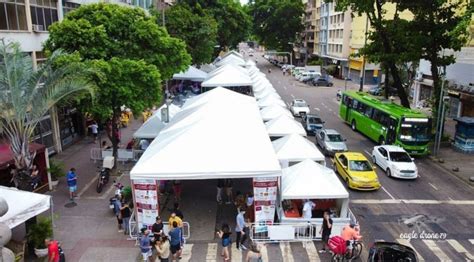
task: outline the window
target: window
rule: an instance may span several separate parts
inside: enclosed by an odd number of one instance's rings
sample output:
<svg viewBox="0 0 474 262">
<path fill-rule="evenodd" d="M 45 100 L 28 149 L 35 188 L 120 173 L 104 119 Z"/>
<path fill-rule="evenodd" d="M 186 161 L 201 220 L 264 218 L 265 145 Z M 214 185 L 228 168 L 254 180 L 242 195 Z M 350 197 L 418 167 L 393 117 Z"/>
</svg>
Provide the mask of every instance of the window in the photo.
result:
<svg viewBox="0 0 474 262">
<path fill-rule="evenodd" d="M 356 110 L 357 110 L 358 106 L 359 106 L 359 102 L 357 100 L 353 100 L 352 104 L 352 108 Z"/>
<path fill-rule="evenodd" d="M 30 8 L 32 20 L 32 25 L 40 25 L 39 31 L 47 31 L 48 27 L 54 22 L 58 21 L 57 6 L 57 2 L 53 0 L 38 0 L 34 1 L 31 1 L 31 6 Z"/>
<path fill-rule="evenodd" d="M 378 150 L 383 157 L 387 157 L 388 156 L 387 151 L 383 148 L 379 148 Z"/>
<path fill-rule="evenodd" d="M 80 8 L 80 4 L 69 2 L 65 2 L 63 6 L 63 10 L 64 14 L 65 15 L 73 10 L 78 8 L 79 6 Z"/>
<path fill-rule="evenodd" d="M 385 113 L 375 109 L 373 111 L 373 115 L 372 119 L 377 122 L 386 127 L 388 127 L 389 123 L 389 115 Z"/>
<path fill-rule="evenodd" d="M 339 155 L 339 160 L 342 165 L 346 167 L 347 167 L 348 162 L 347 158 L 343 155 L 341 155 L 340 157 Z"/>
<path fill-rule="evenodd" d="M 25 6 L 23 0 L 0 0 L 0 30 L 27 30 L 27 24 Z"/>
</svg>

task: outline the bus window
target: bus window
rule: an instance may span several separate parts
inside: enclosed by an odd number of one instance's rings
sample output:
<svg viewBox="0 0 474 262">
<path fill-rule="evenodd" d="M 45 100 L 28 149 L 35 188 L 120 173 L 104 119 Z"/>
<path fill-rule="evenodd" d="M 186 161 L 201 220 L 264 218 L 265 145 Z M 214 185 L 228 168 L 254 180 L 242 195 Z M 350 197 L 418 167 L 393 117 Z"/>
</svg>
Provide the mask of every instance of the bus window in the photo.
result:
<svg viewBox="0 0 474 262">
<path fill-rule="evenodd" d="M 370 118 L 372 117 L 373 109 L 372 107 L 368 106 L 366 106 L 366 108 L 364 112 L 362 113 L 365 115 Z"/>
<path fill-rule="evenodd" d="M 373 120 L 374 120 L 384 126 L 387 127 L 389 126 L 389 116 L 385 113 L 374 109 L 373 112 Z"/>
<path fill-rule="evenodd" d="M 357 100 L 353 100 L 352 103 L 352 108 L 356 110 L 357 110 L 359 102 Z"/>
</svg>

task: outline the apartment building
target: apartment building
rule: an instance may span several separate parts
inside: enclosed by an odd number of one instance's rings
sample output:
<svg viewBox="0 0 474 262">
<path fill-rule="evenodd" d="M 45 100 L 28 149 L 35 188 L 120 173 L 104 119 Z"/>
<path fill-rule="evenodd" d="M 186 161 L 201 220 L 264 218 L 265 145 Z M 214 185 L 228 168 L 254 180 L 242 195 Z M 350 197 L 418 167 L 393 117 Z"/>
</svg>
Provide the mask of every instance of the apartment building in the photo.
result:
<svg viewBox="0 0 474 262">
<path fill-rule="evenodd" d="M 32 57 L 35 66 L 45 60 L 45 56 L 43 52 L 43 45 L 48 37 L 48 27 L 53 23 L 62 20 L 66 14 L 81 5 L 90 3 L 99 2 L 98 0 L 68 0 L 64 1 L 50 0 L 0 0 L 0 38 L 8 42 L 17 42 L 21 44 L 21 49 Z M 34 141 L 47 147 L 50 154 L 62 151 L 63 148 L 70 145 L 84 135 L 84 125 L 86 122 L 75 107 L 67 106 L 63 107 L 55 107 L 46 115 L 45 115 L 35 131 Z M 144 8 L 148 8 L 154 4 L 151 0 L 109 0 L 114 3 Z"/>
</svg>

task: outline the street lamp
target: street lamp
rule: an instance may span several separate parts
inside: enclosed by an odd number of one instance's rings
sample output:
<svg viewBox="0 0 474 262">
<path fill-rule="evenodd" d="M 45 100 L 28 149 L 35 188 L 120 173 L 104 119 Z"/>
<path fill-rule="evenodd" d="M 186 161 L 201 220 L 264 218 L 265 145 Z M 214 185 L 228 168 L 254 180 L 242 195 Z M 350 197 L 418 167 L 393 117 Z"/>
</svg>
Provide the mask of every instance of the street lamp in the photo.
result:
<svg viewBox="0 0 474 262">
<path fill-rule="evenodd" d="M 365 80 L 365 75 L 366 59 L 363 55 L 362 68 L 359 91 L 361 92 L 363 91 L 363 87 Z M 367 14 L 366 16 L 365 34 L 364 45 L 365 48 L 367 45 L 367 41 L 368 27 L 369 19 Z"/>
</svg>

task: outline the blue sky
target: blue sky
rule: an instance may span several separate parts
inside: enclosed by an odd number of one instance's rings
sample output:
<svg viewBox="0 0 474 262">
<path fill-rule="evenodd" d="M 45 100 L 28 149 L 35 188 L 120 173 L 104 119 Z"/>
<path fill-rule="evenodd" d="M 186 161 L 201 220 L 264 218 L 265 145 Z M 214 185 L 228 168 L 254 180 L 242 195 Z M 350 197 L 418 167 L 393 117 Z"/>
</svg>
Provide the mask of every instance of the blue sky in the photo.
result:
<svg viewBox="0 0 474 262">
<path fill-rule="evenodd" d="M 248 0 L 240 0 L 240 2 L 243 6 L 243 4 L 247 4 L 248 2 Z"/>
</svg>

